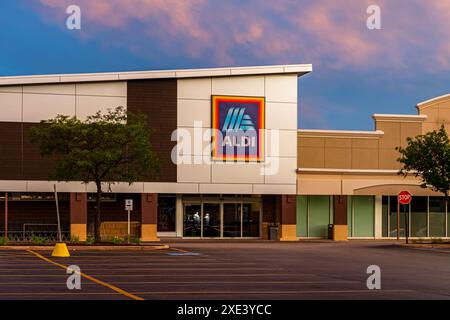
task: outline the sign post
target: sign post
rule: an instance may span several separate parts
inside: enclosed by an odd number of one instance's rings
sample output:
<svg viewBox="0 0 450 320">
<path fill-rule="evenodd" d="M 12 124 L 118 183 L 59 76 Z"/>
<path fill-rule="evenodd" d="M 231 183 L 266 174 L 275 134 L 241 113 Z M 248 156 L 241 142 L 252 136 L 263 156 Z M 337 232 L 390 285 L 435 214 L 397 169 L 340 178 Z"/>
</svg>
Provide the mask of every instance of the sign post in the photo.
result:
<svg viewBox="0 0 450 320">
<path fill-rule="evenodd" d="M 399 239 L 400 233 L 399 235 L 400 223 L 400 204 L 404 206 L 405 222 L 405 232 L 406 244 L 408 244 L 409 224 L 408 214 L 407 214 L 406 210 L 406 206 L 411 203 L 412 199 L 412 195 L 407 191 L 401 191 L 398 195 L 398 199 L 397 220 L 397 240 Z"/>
<path fill-rule="evenodd" d="M 128 244 L 130 244 L 130 236 L 131 232 L 130 223 L 131 225 L 130 216 L 132 210 L 133 212 L 133 200 L 131 199 L 126 199 L 125 202 L 125 209 L 128 213 Z"/>
</svg>

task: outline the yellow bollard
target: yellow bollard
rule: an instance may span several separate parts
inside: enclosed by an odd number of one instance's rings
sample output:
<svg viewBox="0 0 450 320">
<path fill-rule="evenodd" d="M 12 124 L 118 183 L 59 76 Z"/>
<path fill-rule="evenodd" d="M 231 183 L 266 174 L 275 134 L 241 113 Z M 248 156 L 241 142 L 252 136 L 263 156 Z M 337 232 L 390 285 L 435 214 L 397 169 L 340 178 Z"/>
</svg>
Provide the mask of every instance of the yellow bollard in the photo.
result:
<svg viewBox="0 0 450 320">
<path fill-rule="evenodd" d="M 70 255 L 67 247 L 65 243 L 57 243 L 52 253 L 52 257 L 70 257 Z"/>
</svg>

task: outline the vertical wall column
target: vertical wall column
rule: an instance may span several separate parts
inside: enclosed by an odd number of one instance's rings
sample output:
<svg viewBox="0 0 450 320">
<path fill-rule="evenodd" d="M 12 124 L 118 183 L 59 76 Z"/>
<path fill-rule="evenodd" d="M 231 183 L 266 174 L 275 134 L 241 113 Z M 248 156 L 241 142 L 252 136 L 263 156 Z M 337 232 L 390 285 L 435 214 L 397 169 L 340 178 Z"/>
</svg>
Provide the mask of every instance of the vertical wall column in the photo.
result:
<svg viewBox="0 0 450 320">
<path fill-rule="evenodd" d="M 338 241 L 344 241 L 348 240 L 348 232 L 347 209 L 347 196 L 337 195 L 339 196 L 334 196 L 333 205 L 334 212 L 333 235 L 333 240 Z"/>
<path fill-rule="evenodd" d="M 141 209 L 141 241 L 147 242 L 154 241 L 160 241 L 157 235 L 157 221 L 158 199 L 158 194 L 142 194 Z"/>
<path fill-rule="evenodd" d="M 375 234 L 375 239 L 380 239 L 383 237 L 382 232 L 382 196 L 375 196 L 375 212 L 374 217 L 375 215 L 374 227 L 375 231 L 374 236 Z"/>
<path fill-rule="evenodd" d="M 281 234 L 280 241 L 292 241 L 297 240 L 296 229 L 296 195 L 282 195 L 280 198 L 281 222 Z"/>
<path fill-rule="evenodd" d="M 87 237 L 87 193 L 70 193 L 70 232 L 72 238 L 77 238 L 81 241 L 86 241 Z"/>
</svg>

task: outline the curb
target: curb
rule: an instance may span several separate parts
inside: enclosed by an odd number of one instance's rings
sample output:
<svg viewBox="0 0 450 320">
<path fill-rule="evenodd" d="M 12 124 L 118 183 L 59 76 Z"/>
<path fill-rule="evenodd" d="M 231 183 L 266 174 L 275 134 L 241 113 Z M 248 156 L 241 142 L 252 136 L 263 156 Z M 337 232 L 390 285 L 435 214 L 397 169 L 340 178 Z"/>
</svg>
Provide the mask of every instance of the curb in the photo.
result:
<svg viewBox="0 0 450 320">
<path fill-rule="evenodd" d="M 151 251 L 168 249 L 171 248 L 167 245 L 157 245 L 135 246 L 72 246 L 68 246 L 69 251 Z M 52 251 L 54 248 L 54 246 L 0 246 L 0 251 L 5 250 L 27 251 L 31 250 L 34 251 Z"/>
<path fill-rule="evenodd" d="M 412 250 L 416 250 L 427 251 L 443 253 L 450 254 L 450 247 L 446 246 L 447 247 L 443 247 L 438 245 L 428 245 L 402 244 L 394 244 L 393 246 L 397 247 L 398 248 L 403 248 Z"/>
</svg>

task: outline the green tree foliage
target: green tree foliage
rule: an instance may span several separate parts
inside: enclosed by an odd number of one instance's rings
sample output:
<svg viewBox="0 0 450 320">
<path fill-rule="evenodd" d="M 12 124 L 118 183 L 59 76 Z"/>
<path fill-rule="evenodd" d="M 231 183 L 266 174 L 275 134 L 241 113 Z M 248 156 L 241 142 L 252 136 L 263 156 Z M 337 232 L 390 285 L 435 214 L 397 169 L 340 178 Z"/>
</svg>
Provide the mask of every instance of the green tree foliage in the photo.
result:
<svg viewBox="0 0 450 320">
<path fill-rule="evenodd" d="M 405 176 L 412 174 L 417 177 L 420 177 L 422 182 L 421 187 L 425 188 L 429 188 L 433 190 L 444 194 L 447 201 L 450 188 L 450 143 L 449 138 L 443 125 L 439 131 L 434 131 L 412 138 L 407 138 L 407 146 L 404 148 L 400 147 L 396 148 L 402 156 L 397 160 L 404 166 L 399 172 L 399 174 Z"/>
<path fill-rule="evenodd" d="M 55 168 L 49 179 L 61 181 L 81 181 L 85 183 L 95 183 L 97 189 L 95 229 L 95 241 L 100 241 L 101 206 L 102 185 L 118 182 L 126 182 L 131 184 L 142 178 L 148 178 L 158 170 L 158 160 L 152 150 L 149 140 L 150 133 L 145 115 L 128 112 L 122 107 L 118 107 L 103 114 L 99 112 L 83 121 L 76 118 L 60 115 L 53 119 L 43 121 L 37 126 L 31 129 L 30 133 L 31 141 L 39 145 L 42 156 L 54 156 L 56 160 Z"/>
</svg>

